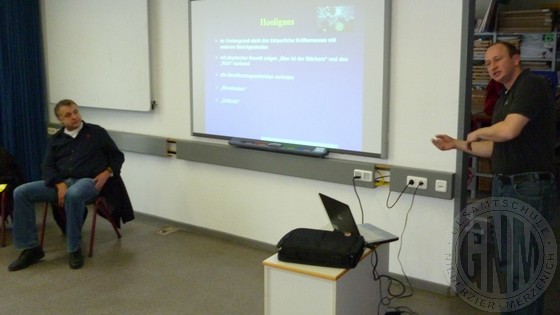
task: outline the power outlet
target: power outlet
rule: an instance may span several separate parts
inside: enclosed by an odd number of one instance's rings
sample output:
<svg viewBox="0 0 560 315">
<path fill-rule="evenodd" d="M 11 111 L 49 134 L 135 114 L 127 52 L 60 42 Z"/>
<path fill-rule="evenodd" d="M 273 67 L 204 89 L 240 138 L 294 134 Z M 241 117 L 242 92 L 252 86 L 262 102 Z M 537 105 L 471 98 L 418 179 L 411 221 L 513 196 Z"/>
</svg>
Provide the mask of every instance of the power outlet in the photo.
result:
<svg viewBox="0 0 560 315">
<path fill-rule="evenodd" d="M 354 172 L 354 177 L 359 177 L 355 179 L 358 181 L 371 182 L 373 181 L 373 172 L 371 171 L 355 169 Z"/>
<path fill-rule="evenodd" d="M 427 178 L 423 177 L 411 176 L 407 176 L 405 185 L 406 184 L 408 184 L 408 187 L 411 188 L 416 189 L 416 188 L 424 190 L 426 190 L 428 186 L 428 183 Z M 419 184 L 422 183 L 421 185 Z"/>
<path fill-rule="evenodd" d="M 454 173 L 430 170 L 398 166 L 392 165 L 390 168 L 390 190 L 394 192 L 403 192 L 416 195 L 450 200 L 454 198 L 454 190 L 455 175 Z M 416 189 L 415 186 L 408 185 L 410 178 L 416 183 L 422 181 L 423 185 Z M 361 168 L 359 167 L 352 167 L 352 169 Z"/>
</svg>

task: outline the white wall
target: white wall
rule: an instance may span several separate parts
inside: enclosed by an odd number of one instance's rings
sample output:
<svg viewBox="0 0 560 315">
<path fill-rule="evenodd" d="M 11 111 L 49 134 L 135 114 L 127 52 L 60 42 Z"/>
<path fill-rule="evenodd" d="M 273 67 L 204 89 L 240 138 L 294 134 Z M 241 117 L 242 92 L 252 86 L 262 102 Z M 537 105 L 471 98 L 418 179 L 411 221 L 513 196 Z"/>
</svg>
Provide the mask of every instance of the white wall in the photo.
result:
<svg viewBox="0 0 560 315">
<path fill-rule="evenodd" d="M 288 231 L 297 227 L 321 228 L 329 222 L 316 193 L 323 192 L 347 203 L 353 208 L 355 217 L 360 219 L 359 204 L 351 186 L 316 181 L 173 159 L 169 159 L 125 152 L 126 158 L 123 175 L 136 211 L 269 243 L 274 245 Z M 458 112 L 462 6 L 461 1 L 421 0 L 393 0 L 391 57 L 389 159 L 369 161 L 419 168 L 455 172 L 456 152 L 438 152 L 429 142 L 433 135 L 441 132 L 456 135 Z M 100 124 L 107 129 L 162 136 L 179 139 L 190 139 L 188 16 L 188 0 L 152 0 L 150 4 L 153 91 L 159 105 L 155 111 L 148 113 L 115 111 L 100 109 L 82 108 L 82 115 L 86 121 Z M 409 276 L 440 284 L 447 284 L 443 258 L 450 250 L 448 230 L 452 224 L 453 201 L 416 196 L 405 235 L 401 257 L 406 272 Z M 394 208 L 388 210 L 385 205 L 389 192 L 386 187 L 373 190 L 359 188 L 359 192 L 365 212 L 365 220 L 399 235 L 413 196 L 405 194 Z M 396 258 L 398 243 L 392 243 L 390 271 L 401 273 Z M 398 195 L 392 192 L 390 202 L 394 201 Z"/>
</svg>

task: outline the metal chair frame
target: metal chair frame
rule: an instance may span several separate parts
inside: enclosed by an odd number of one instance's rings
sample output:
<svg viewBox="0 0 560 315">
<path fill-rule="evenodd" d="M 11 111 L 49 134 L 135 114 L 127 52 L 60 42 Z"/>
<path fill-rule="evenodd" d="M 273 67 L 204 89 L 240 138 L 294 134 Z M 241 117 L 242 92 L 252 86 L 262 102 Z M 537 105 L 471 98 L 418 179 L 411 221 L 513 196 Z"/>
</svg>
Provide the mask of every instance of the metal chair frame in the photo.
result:
<svg viewBox="0 0 560 315">
<path fill-rule="evenodd" d="M 9 197 L 7 191 L 7 186 L 0 194 L 0 200 L 1 218 L 2 224 L 1 222 L 2 234 L 1 247 L 5 247 L 6 245 L 6 222 L 9 216 L 13 223 L 12 210 L 13 209 L 8 209 L 8 199 Z"/>
<path fill-rule="evenodd" d="M 93 205 L 93 213 L 91 229 L 90 234 L 89 244 L 88 257 L 92 257 L 93 253 L 95 234 L 96 223 L 97 215 L 101 216 L 111 223 L 113 229 L 117 235 L 117 238 L 121 239 L 121 234 L 119 230 L 118 226 L 111 215 L 109 206 L 106 200 L 103 196 L 97 196 L 93 201 L 86 204 L 87 205 Z M 47 216 L 49 205 L 46 201 L 43 214 L 40 235 L 40 246 L 43 247 Z M 58 210 L 53 209 L 54 212 Z"/>
</svg>

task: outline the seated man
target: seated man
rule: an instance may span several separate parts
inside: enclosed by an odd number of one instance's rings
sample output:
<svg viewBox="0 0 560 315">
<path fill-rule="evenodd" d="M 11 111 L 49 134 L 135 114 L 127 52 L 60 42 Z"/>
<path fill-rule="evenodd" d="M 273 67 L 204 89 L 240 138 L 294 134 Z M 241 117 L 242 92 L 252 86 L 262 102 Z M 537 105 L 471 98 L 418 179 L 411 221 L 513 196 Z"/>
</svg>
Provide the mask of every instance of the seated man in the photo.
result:
<svg viewBox="0 0 560 315">
<path fill-rule="evenodd" d="M 54 109 L 56 115 L 63 127 L 50 138 L 42 166 L 42 180 L 20 185 L 14 192 L 14 223 L 13 230 L 15 247 L 23 250 L 18 259 L 12 262 L 8 268 L 11 272 L 22 269 L 41 260 L 44 256 L 43 250 L 39 245 L 35 220 L 35 202 L 54 202 L 65 209 L 66 221 L 67 249 L 69 253 L 69 265 L 73 270 L 83 267 L 84 260 L 81 250 L 81 231 L 85 206 L 86 202 L 97 197 L 107 181 L 113 174 L 119 175 L 124 159 L 124 155 L 118 148 L 105 129 L 97 125 L 87 123 L 82 120 L 77 104 L 73 101 L 65 99 L 57 103 Z"/>
</svg>

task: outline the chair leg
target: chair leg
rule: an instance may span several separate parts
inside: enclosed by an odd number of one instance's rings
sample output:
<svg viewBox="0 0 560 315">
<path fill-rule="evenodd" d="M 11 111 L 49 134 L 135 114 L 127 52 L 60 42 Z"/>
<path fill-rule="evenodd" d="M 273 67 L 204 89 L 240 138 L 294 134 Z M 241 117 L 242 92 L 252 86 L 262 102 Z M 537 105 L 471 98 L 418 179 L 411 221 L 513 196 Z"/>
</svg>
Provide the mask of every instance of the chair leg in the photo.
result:
<svg viewBox="0 0 560 315">
<path fill-rule="evenodd" d="M 105 198 L 99 198 L 98 204 L 96 203 L 98 210 L 102 212 L 105 218 L 109 221 L 113 228 L 113 229 L 117 235 L 118 238 L 121 238 L 121 235 L 116 223 L 115 223 L 113 218 L 111 215 L 109 206 Z"/>
<path fill-rule="evenodd" d="M 1 247 L 5 247 L 6 245 L 6 228 L 5 219 L 6 221 L 5 215 L 5 211 L 3 207 L 2 209 L 2 219 L 1 217 L 2 223 L 2 236 Z"/>
<path fill-rule="evenodd" d="M 88 257 L 92 257 L 93 256 L 93 252 L 95 233 L 96 223 L 98 207 L 95 205 L 93 210 L 92 219 L 92 224 L 90 234 L 89 249 L 88 253 Z"/>
<path fill-rule="evenodd" d="M 6 217 L 7 206 L 6 193 L 2 191 L 1 195 L 0 206 L 1 210 L 2 230 L 2 238 L 1 247 L 5 247 L 6 245 L 6 225 L 5 223 L 7 218 Z"/>
<path fill-rule="evenodd" d="M 49 204 L 48 202 L 45 202 L 45 206 L 42 219 L 40 239 L 40 247 L 43 248 L 45 231 L 46 227 L 47 216 Z"/>
<path fill-rule="evenodd" d="M 91 257 L 93 256 L 93 251 L 94 245 L 97 216 L 101 211 L 103 215 L 109 221 L 118 238 L 121 238 L 121 235 L 116 224 L 111 216 L 108 205 L 106 201 L 103 197 L 98 197 L 94 204 L 92 218 L 92 223 L 90 235 L 88 256 Z M 46 225 L 49 203 L 46 201 L 42 219 L 40 231 L 40 246 L 43 248 Z M 2 216 L 4 216 L 4 211 L 2 211 Z"/>
<path fill-rule="evenodd" d="M 90 237 L 88 257 L 93 257 L 93 251 L 95 235 L 96 223 L 97 216 L 100 210 L 104 217 L 109 221 L 113 228 L 118 238 L 121 238 L 121 235 L 116 224 L 113 219 L 109 210 L 109 207 L 104 197 L 98 197 L 94 205 L 91 230 Z"/>
</svg>

